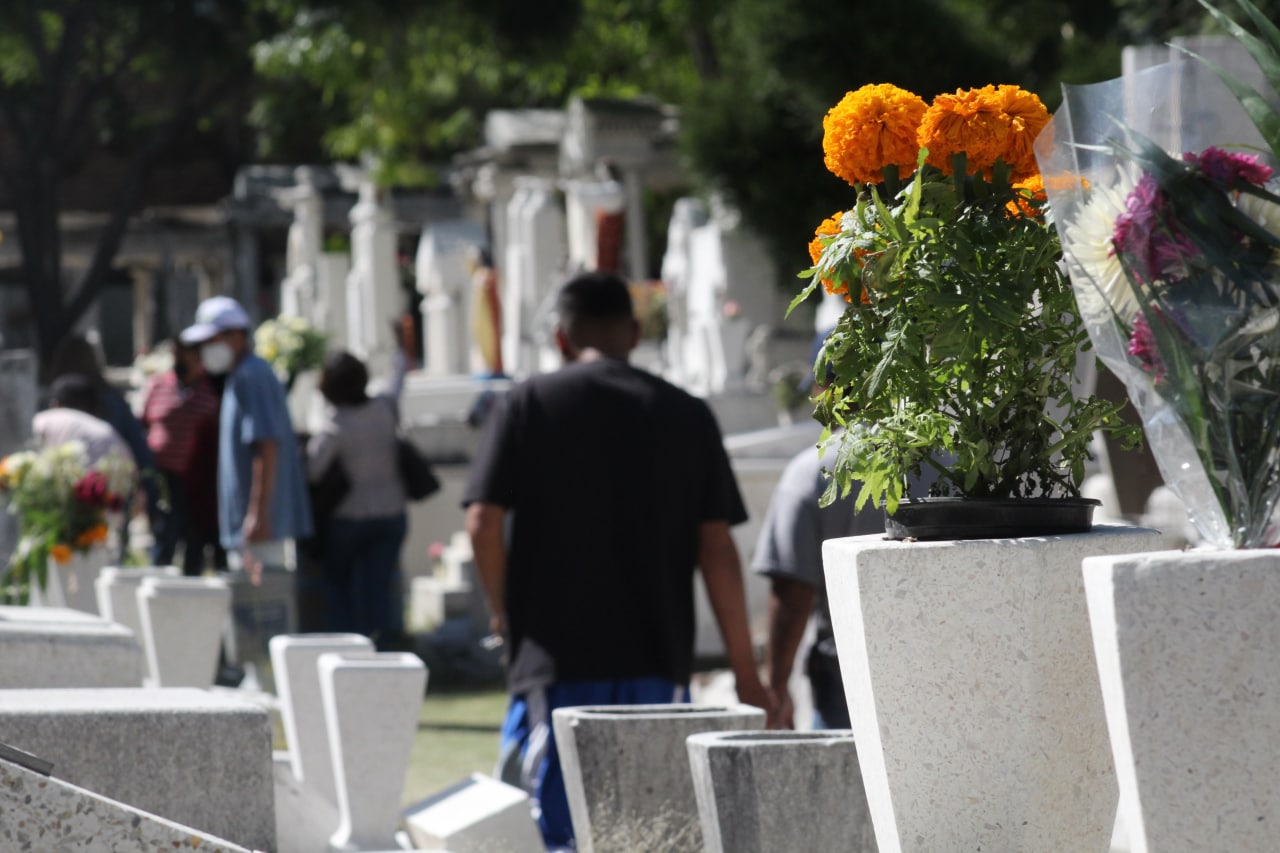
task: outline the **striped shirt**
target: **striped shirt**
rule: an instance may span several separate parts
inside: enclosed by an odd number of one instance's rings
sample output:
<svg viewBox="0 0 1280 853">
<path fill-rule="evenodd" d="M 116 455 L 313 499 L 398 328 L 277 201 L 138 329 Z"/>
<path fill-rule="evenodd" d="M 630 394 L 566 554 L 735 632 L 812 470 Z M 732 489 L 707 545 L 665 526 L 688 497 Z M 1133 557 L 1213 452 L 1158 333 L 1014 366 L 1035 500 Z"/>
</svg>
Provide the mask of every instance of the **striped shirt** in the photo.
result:
<svg viewBox="0 0 1280 853">
<path fill-rule="evenodd" d="M 184 475 L 190 470 L 198 434 L 216 420 L 219 407 L 218 399 L 208 382 L 203 379 L 189 386 L 183 386 L 172 370 L 154 377 L 148 385 L 141 419 L 147 430 L 147 441 L 161 469 Z"/>
</svg>

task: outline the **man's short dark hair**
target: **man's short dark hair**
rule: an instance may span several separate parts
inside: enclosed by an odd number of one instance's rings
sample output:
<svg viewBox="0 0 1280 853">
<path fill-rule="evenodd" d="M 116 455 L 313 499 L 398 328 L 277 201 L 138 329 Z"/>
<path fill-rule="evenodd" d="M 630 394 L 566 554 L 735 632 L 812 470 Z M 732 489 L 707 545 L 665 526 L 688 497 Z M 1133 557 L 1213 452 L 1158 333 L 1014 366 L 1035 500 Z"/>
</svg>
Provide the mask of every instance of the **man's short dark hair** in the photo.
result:
<svg viewBox="0 0 1280 853">
<path fill-rule="evenodd" d="M 67 373 L 54 380 L 50 388 L 50 401 L 53 405 L 78 410 L 100 417 L 102 413 L 97 385 L 90 376 L 79 373 Z"/>
<path fill-rule="evenodd" d="M 557 310 L 561 326 L 567 330 L 580 326 L 598 327 L 631 320 L 634 316 L 630 292 L 624 280 L 614 273 L 598 271 L 579 274 L 563 286 L 557 298 Z"/>
</svg>

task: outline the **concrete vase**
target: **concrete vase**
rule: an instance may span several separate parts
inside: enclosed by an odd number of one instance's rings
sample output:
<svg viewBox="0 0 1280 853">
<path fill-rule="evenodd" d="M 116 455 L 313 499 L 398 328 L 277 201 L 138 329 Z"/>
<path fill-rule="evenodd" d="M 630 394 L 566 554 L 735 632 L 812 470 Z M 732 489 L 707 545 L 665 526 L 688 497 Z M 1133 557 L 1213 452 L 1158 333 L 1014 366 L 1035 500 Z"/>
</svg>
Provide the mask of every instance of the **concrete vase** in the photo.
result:
<svg viewBox="0 0 1280 853">
<path fill-rule="evenodd" d="M 819 850 L 831 853 L 875 853 L 877 848 L 858 763 L 854 735 L 848 730 L 803 732 L 772 731 L 707 733 L 690 736 L 687 745 L 706 853 L 806 853 Z"/>
<path fill-rule="evenodd" d="M 665 853 L 699 853 L 704 849 L 686 744 L 688 736 L 704 732 L 760 729 L 765 723 L 764 711 L 748 706 L 676 705 L 592 706 L 555 709 L 552 713 L 554 733 L 561 761 L 577 847 L 581 853 L 608 853 L 612 851 L 661 850 Z"/>
<path fill-rule="evenodd" d="M 1273 550 L 1229 551 L 1196 550 L 1093 558 L 1084 561 L 1084 577 L 1110 736 L 1133 853 L 1161 850 L 1275 850 L 1280 814 L 1280 669 L 1275 662 L 1280 645 L 1280 554 Z"/>
<path fill-rule="evenodd" d="M 1155 530 L 1105 525 L 1088 533 L 1030 538 L 897 543 L 876 535 L 826 541 L 824 562 L 834 628 L 866 792 L 880 852 L 953 850 L 1012 851 L 1106 851 L 1112 830 L 1117 794 L 1080 568 L 1084 557 L 1159 549 L 1165 540 Z"/>
</svg>

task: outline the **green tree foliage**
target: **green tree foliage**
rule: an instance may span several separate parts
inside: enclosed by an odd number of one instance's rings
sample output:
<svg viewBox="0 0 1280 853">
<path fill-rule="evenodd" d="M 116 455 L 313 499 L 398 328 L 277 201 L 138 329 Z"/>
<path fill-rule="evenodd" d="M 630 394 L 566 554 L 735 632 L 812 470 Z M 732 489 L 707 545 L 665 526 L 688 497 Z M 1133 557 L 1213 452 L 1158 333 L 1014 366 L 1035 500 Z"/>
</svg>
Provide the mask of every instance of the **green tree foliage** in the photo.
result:
<svg viewBox="0 0 1280 853">
<path fill-rule="evenodd" d="M 113 263 L 149 173 L 176 142 L 218 122 L 219 113 L 251 79 L 250 46 L 265 35 L 271 19 L 242 0 L 8 0 L 0 17 L 0 143 L 8 155 L 0 159 L 0 183 L 17 220 L 17 239 L 40 352 L 45 360 L 95 298 Z M 117 179 L 103 181 L 100 190 L 109 217 L 87 266 L 74 272 L 65 269 L 60 221 L 63 183 L 104 152 L 125 163 Z"/>
<path fill-rule="evenodd" d="M 255 48 L 256 65 L 269 84 L 254 113 L 267 155 L 286 154 L 287 137 L 298 133 L 281 120 L 281 110 L 295 112 L 299 99 L 311 106 L 314 132 L 332 156 L 345 159 L 374 154 L 384 183 L 428 183 L 439 178 L 439 168 L 454 153 L 481 144 L 484 114 L 493 108 L 562 107 L 569 96 L 630 96 L 645 93 L 678 100 L 688 88 L 690 62 L 666 22 L 664 7 L 675 5 L 669 0 L 584 0 L 580 3 L 538 5 L 516 0 L 459 0 L 422 4 L 388 1 L 360 4 L 292 3 L 289 28 Z M 317 99 L 324 109 L 314 112 Z"/>
</svg>

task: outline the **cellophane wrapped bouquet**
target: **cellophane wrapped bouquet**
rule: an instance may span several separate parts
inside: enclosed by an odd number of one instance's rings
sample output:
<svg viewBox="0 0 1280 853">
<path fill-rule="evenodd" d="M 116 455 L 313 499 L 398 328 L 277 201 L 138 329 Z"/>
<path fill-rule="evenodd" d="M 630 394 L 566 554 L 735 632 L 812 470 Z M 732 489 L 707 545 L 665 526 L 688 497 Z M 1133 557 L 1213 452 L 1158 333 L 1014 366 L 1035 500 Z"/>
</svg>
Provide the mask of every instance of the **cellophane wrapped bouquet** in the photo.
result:
<svg viewBox="0 0 1280 853">
<path fill-rule="evenodd" d="M 1280 178 L 1280 119 L 1273 90 L 1280 90 L 1280 32 L 1246 0 L 1236 0 L 1250 23 L 1248 29 L 1204 3 L 1253 57 L 1262 71 L 1254 85 L 1193 54 L 1104 84 L 1064 88 L 1064 103 L 1035 146 L 1082 317 L 1099 357 L 1125 383 L 1167 484 L 1181 497 L 1204 543 L 1225 548 L 1267 547 L 1280 543 L 1280 529 L 1273 520 L 1280 493 Z"/>
</svg>

